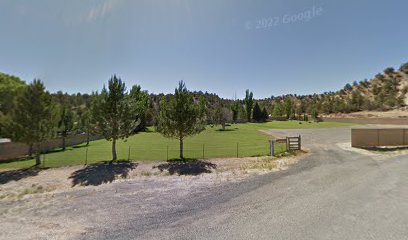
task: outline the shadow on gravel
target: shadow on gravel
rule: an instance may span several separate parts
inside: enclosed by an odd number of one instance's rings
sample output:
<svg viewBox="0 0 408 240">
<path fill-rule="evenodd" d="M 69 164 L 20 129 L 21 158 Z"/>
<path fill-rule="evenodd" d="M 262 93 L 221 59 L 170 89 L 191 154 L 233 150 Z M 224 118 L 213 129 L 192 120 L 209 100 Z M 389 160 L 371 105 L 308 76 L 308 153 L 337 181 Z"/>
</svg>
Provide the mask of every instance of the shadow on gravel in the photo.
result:
<svg viewBox="0 0 408 240">
<path fill-rule="evenodd" d="M 88 185 L 92 185 L 96 186 L 104 183 L 108 183 L 113 181 L 118 176 L 124 178 L 128 177 L 128 172 L 136 168 L 138 164 L 132 162 L 124 161 L 116 162 L 106 161 L 104 162 L 98 163 L 87 166 L 72 173 L 69 179 L 72 179 L 72 186 L 81 185 L 87 186 Z"/>
<path fill-rule="evenodd" d="M 197 160 L 193 159 L 195 160 L 188 160 L 184 161 L 178 160 L 170 160 L 166 163 L 155 166 L 152 168 L 157 168 L 162 172 L 166 170 L 172 175 L 174 174 L 183 175 L 197 175 L 205 173 L 211 173 L 212 169 L 216 169 L 217 165 L 213 163 L 207 161 Z"/>
<path fill-rule="evenodd" d="M 384 152 L 388 152 L 404 150 L 408 150 L 408 146 L 391 146 L 387 147 L 361 147 L 361 149 L 363 149 L 371 151 Z"/>
<path fill-rule="evenodd" d="M 4 184 L 9 182 L 12 181 L 18 181 L 24 178 L 35 176 L 42 170 L 44 170 L 43 168 L 29 167 L 31 168 L 16 170 L 12 170 L 8 171 L 0 172 L 0 184 Z"/>
</svg>

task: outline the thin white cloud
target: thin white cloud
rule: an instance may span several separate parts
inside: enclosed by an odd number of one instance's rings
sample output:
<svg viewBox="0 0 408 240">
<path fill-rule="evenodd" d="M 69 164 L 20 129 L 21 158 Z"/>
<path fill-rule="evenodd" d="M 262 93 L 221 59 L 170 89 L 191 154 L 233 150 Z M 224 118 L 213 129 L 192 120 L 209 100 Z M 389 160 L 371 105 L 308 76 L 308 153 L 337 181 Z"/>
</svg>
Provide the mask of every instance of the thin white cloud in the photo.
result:
<svg viewBox="0 0 408 240">
<path fill-rule="evenodd" d="M 102 3 L 100 3 L 92 8 L 87 14 L 84 19 L 87 22 L 93 22 L 99 19 L 101 19 L 103 18 L 112 12 L 115 8 L 119 4 L 120 0 L 106 0 Z"/>
</svg>

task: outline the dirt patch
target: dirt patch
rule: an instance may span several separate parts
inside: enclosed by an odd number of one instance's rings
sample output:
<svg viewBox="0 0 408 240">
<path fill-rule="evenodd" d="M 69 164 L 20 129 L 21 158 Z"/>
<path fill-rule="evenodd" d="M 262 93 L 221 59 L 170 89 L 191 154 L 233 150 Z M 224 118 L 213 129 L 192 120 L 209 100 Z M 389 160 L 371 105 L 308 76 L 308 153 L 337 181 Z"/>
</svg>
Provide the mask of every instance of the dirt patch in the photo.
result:
<svg viewBox="0 0 408 240">
<path fill-rule="evenodd" d="M 0 179 L 4 180 L 0 186 L 0 200 L 6 200 L 17 201 L 35 194 L 48 193 L 52 194 L 71 191 L 84 186 L 95 186 L 116 181 L 125 181 L 130 179 L 151 177 L 160 178 L 171 176 L 191 176 L 206 175 L 206 179 L 212 179 L 215 181 L 224 181 L 233 178 L 241 179 L 247 175 L 254 174 L 260 174 L 272 171 L 279 171 L 296 162 L 307 154 L 304 150 L 293 154 L 287 154 L 280 157 L 225 158 L 208 160 L 168 161 L 165 162 L 159 161 L 122 162 L 114 163 L 104 162 L 92 165 L 84 166 L 76 166 L 37 170 L 22 170 L 0 171 Z"/>
<path fill-rule="evenodd" d="M 336 113 L 323 115 L 323 117 L 334 118 L 391 118 L 408 119 L 408 109 L 402 108 L 401 109 L 397 109 L 386 111 L 362 111 L 350 113 Z"/>
</svg>

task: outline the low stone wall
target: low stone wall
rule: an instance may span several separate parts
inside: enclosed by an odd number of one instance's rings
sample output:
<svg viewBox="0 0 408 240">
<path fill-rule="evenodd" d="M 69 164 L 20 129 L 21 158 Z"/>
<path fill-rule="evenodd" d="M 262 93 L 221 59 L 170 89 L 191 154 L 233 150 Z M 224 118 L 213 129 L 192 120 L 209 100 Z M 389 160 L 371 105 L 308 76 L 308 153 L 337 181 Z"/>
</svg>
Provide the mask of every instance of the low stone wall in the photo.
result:
<svg viewBox="0 0 408 240">
<path fill-rule="evenodd" d="M 0 160 L 5 160 L 12 159 L 28 155 L 29 151 L 29 146 L 23 143 L 13 142 L 5 142 L 0 144 Z M 62 147 L 62 138 L 56 138 L 41 144 L 41 152 L 46 152 L 58 148 Z M 70 136 L 65 139 L 66 143 L 66 146 L 74 146 L 83 143 L 87 142 L 87 135 L 85 134 Z M 101 139 L 102 137 L 98 135 L 90 135 L 90 141 Z"/>
</svg>

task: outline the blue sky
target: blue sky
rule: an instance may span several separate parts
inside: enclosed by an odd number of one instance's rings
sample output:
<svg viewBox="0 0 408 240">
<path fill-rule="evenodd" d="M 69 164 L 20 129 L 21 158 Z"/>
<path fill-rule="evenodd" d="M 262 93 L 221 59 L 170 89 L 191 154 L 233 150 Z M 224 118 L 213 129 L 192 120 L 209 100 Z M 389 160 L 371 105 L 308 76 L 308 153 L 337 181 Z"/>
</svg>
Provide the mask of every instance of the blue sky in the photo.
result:
<svg viewBox="0 0 408 240">
<path fill-rule="evenodd" d="M 389 66 L 397 68 L 403 63 L 408 61 L 408 13 L 408 1 L 400 0 L 381 1 L 367 0 L 267 0 L 263 1 L 237 0 L 145 0 L 69 0 L 0 0 L 0 71 L 19 76 L 28 81 L 37 78 L 42 79 L 49 90 L 54 92 L 60 90 L 71 93 L 100 90 L 112 74 L 118 74 L 128 85 L 139 84 L 151 93 L 173 92 L 179 80 L 185 80 L 189 89 L 213 92 L 225 98 L 232 98 L 235 92 L 241 98 L 247 88 L 252 90 L 256 98 L 261 98 L 289 93 L 306 94 L 337 90 L 349 82 L 369 78 Z"/>
</svg>

